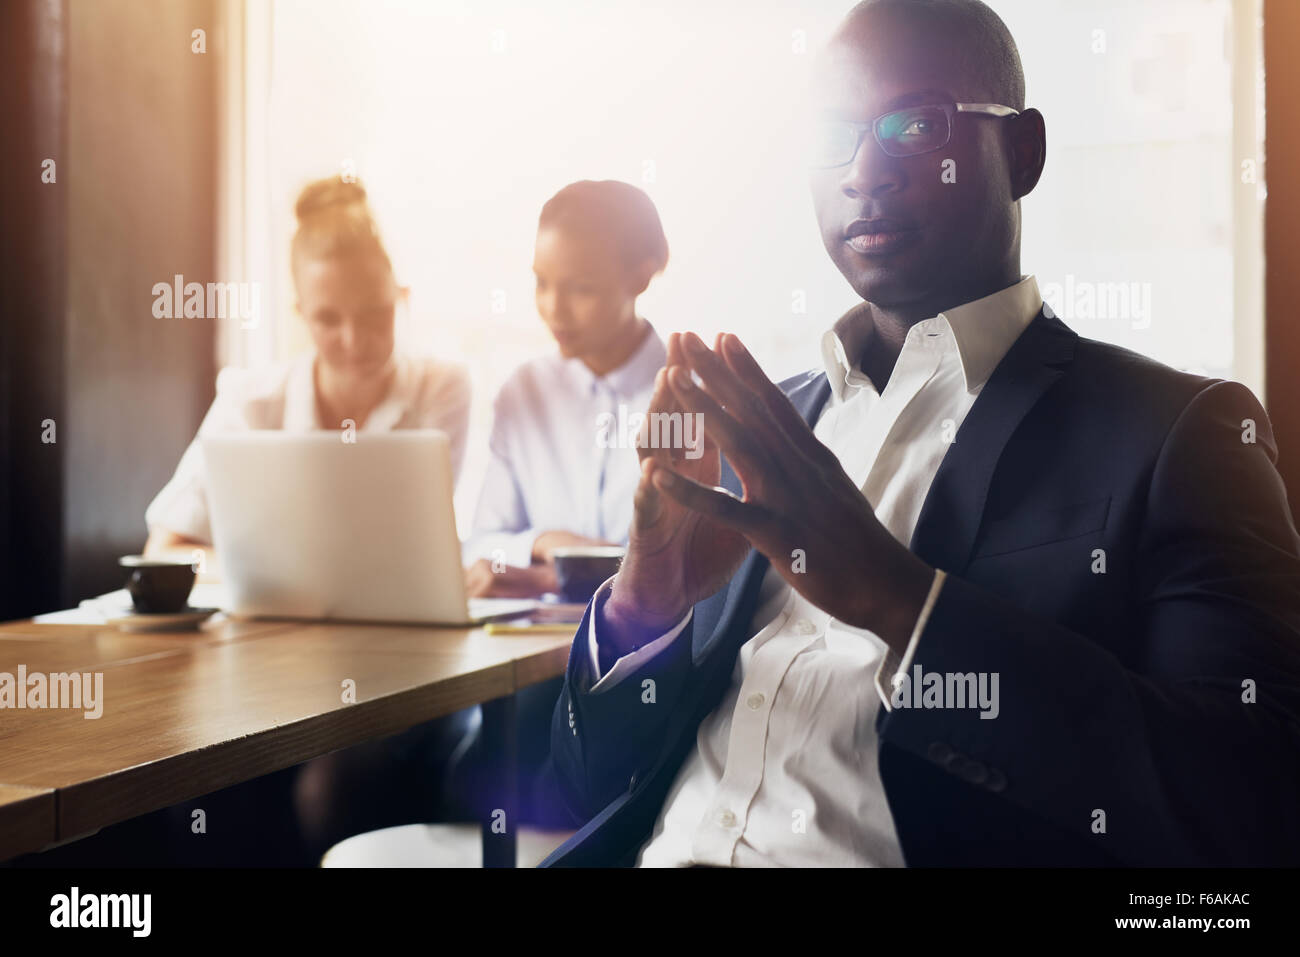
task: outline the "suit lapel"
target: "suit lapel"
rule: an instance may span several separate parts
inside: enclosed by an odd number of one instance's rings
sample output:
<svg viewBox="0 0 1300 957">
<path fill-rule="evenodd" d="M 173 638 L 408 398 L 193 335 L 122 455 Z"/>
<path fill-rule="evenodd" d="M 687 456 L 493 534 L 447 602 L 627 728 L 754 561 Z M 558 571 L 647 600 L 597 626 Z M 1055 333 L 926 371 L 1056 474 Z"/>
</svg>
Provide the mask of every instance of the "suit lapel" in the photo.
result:
<svg viewBox="0 0 1300 957">
<path fill-rule="evenodd" d="M 803 382 L 792 386 L 787 393 L 788 397 L 810 428 L 815 427 L 820 411 L 830 395 L 830 385 L 826 373 L 808 372 Z"/>
<path fill-rule="evenodd" d="M 1040 311 L 1000 361 L 972 406 L 944 458 L 924 502 L 909 548 L 928 563 L 946 571 L 962 571 L 968 562 L 981 521 L 993 473 L 1009 439 L 1028 412 L 1051 385 L 1059 379 L 1072 357 L 1079 336 L 1048 311 Z"/>
</svg>

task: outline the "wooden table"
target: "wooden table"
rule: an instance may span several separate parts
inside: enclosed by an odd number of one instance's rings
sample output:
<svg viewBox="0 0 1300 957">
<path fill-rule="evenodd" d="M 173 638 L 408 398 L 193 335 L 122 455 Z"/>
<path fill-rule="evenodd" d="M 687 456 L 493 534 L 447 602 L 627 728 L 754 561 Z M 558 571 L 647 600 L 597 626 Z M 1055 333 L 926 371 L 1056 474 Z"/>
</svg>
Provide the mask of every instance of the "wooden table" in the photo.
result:
<svg viewBox="0 0 1300 957">
<path fill-rule="evenodd" d="M 563 673 L 572 637 L 566 633 L 490 635 L 481 629 L 305 622 L 233 620 L 219 616 L 194 632 L 126 634 L 108 626 L 36 624 L 28 620 L 0 625 L 0 672 L 16 673 L 103 672 L 103 716 L 92 720 L 78 709 L 0 709 L 0 860 L 92 833 L 100 828 L 306 761 L 332 750 L 383 737 L 473 705 L 482 705 L 484 742 L 514 767 L 514 691 Z M 484 865 L 514 866 L 517 782 L 510 780 L 500 800 L 508 828 L 501 835 L 484 826 Z M 344 686 L 354 682 L 356 703 L 344 703 Z"/>
</svg>

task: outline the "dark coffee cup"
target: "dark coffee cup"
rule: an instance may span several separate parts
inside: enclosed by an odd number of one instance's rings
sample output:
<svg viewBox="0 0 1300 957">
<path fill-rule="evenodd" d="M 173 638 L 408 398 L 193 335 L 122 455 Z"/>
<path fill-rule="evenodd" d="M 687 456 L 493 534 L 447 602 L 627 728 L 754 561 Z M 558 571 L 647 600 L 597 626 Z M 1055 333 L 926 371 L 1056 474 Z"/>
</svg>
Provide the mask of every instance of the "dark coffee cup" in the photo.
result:
<svg viewBox="0 0 1300 957">
<path fill-rule="evenodd" d="M 196 574 L 192 564 L 177 560 L 147 558 L 142 556 L 125 556 L 119 559 L 119 564 L 131 570 L 125 586 L 130 595 L 136 611 L 144 614 L 173 613 L 179 612 L 187 607 L 190 593 L 195 583 Z"/>
<path fill-rule="evenodd" d="M 625 552 L 625 548 L 605 546 L 576 546 L 556 548 L 551 552 L 562 597 L 568 602 L 585 603 L 589 601 L 599 586 L 618 571 Z"/>
</svg>

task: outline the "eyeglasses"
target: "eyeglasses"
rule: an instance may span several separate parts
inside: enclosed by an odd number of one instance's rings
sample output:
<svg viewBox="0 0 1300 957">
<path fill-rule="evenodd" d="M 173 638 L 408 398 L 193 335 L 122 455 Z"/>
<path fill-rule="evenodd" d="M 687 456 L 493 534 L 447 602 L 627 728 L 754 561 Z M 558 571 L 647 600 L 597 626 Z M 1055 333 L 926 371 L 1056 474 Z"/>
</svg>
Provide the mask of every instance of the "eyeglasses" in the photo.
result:
<svg viewBox="0 0 1300 957">
<path fill-rule="evenodd" d="M 954 117 L 958 112 L 997 117 L 1019 115 L 1017 110 L 998 104 L 943 102 L 913 106 L 883 114 L 870 123 L 855 123 L 833 120 L 822 120 L 815 124 L 811 138 L 809 163 L 812 168 L 824 169 L 844 166 L 853 162 L 867 131 L 871 131 L 882 150 L 890 157 L 907 157 L 940 149 L 949 143 Z"/>
</svg>

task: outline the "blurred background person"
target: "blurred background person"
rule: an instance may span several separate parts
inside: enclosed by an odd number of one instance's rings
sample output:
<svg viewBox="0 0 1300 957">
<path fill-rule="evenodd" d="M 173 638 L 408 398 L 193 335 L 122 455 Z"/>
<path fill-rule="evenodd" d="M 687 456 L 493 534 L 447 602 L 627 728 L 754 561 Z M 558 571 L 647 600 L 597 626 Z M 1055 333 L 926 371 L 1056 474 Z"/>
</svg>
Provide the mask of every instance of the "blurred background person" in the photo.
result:
<svg viewBox="0 0 1300 957">
<path fill-rule="evenodd" d="M 644 191 L 621 181 L 572 182 L 547 201 L 540 214 L 533 263 L 538 311 L 559 349 L 523 364 L 505 383 L 495 399 L 489 464 L 465 552 L 468 560 L 467 589 L 474 596 L 530 596 L 558 590 L 551 550 L 563 546 L 626 545 L 639 469 L 634 436 L 618 427 L 648 408 L 656 374 L 667 358 L 664 342 L 648 321 L 637 314 L 636 301 L 668 263 L 668 246 L 657 209 Z M 520 691 L 517 698 L 521 816 L 525 822 L 554 828 L 572 824 L 555 788 L 548 762 L 550 718 L 563 681 L 558 678 Z M 483 748 L 475 717 L 475 731 L 467 737 L 455 762 L 453 787 L 470 801 L 476 818 L 491 807 L 498 763 Z"/>
<path fill-rule="evenodd" d="M 297 311 L 307 324 L 314 348 L 297 359 L 259 370 L 226 368 L 218 376 L 216 398 L 200 427 L 199 435 L 248 430 L 308 431 L 352 426 L 359 432 L 404 429 L 438 429 L 448 433 L 455 478 L 463 462 L 471 399 L 470 379 L 461 365 L 439 358 L 405 355 L 395 350 L 395 313 L 410 291 L 399 284 L 362 185 L 336 176 L 312 182 L 301 191 L 295 206 L 298 225 L 290 250 Z M 436 816 L 446 762 L 470 728 L 471 712 L 462 712 L 420 725 L 393 737 L 338 751 L 210 797 L 241 823 L 215 851 L 223 862 L 245 862 L 251 859 L 314 865 L 329 844 L 356 831 Z M 204 549 L 212 570 L 211 536 L 199 438 L 184 453 L 175 474 L 147 509 L 147 555 Z"/>
<path fill-rule="evenodd" d="M 254 430 L 305 431 L 342 428 L 350 420 L 356 430 L 440 429 L 449 435 L 454 473 L 458 476 L 463 461 L 471 398 L 470 380 L 463 366 L 437 358 L 408 356 L 394 350 L 396 307 L 410 292 L 398 283 L 361 183 L 333 177 L 312 182 L 302 190 L 295 207 L 299 226 L 290 246 L 297 312 L 305 319 L 314 348 L 296 359 L 262 369 L 225 368 L 218 375 L 216 396 L 199 429 L 199 435 Z M 199 440 L 197 436 L 182 456 L 175 473 L 145 511 L 149 534 L 145 552 L 153 555 L 196 548 L 210 549 L 212 541 Z"/>
<path fill-rule="evenodd" d="M 523 364 L 503 385 L 494 402 L 489 464 L 466 546 L 468 590 L 471 596 L 529 596 L 557 590 L 551 550 L 563 546 L 625 544 L 640 465 L 631 440 L 616 425 L 647 409 L 655 376 L 667 358 L 664 343 L 649 322 L 636 313 L 636 300 L 667 264 L 668 247 L 657 210 L 643 190 L 619 181 L 580 181 L 564 187 L 544 205 L 540 215 L 533 263 L 538 311 L 559 350 Z"/>
</svg>

